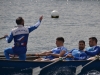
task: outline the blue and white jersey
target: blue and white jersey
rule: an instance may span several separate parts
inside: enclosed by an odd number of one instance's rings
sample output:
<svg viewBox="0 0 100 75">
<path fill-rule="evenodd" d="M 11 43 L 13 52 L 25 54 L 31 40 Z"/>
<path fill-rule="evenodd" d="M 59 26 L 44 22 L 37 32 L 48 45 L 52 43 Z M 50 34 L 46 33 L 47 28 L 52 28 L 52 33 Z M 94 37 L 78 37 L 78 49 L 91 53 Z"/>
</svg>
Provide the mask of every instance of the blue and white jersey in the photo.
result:
<svg viewBox="0 0 100 75">
<path fill-rule="evenodd" d="M 88 56 L 88 58 L 93 56 L 98 55 L 100 54 L 100 47 L 98 46 L 94 46 L 92 47 L 86 48 L 86 51 L 85 52 Z"/>
<path fill-rule="evenodd" d="M 7 42 L 10 43 L 14 38 L 14 45 L 13 50 L 15 54 L 21 54 L 26 53 L 27 49 L 27 45 L 29 33 L 36 29 L 37 27 L 38 29 L 38 25 L 39 26 L 41 22 L 39 21 L 34 25 L 29 27 L 25 27 L 22 25 L 18 25 L 16 28 L 12 29 L 11 33 L 10 34 L 8 37 L 6 37 Z"/>
<path fill-rule="evenodd" d="M 67 50 L 64 46 L 60 46 L 62 47 L 59 47 L 52 49 L 52 53 L 57 54 L 58 54 L 62 51 L 68 52 L 67 51 Z"/>
<path fill-rule="evenodd" d="M 74 58 L 65 58 L 68 60 L 83 60 L 87 59 L 87 54 L 83 51 L 78 49 L 74 49 L 69 52 L 70 53 L 71 53 L 73 57 Z M 67 52 L 67 54 L 68 54 L 68 53 Z"/>
<path fill-rule="evenodd" d="M 67 52 L 67 48 L 66 48 L 63 46 L 55 48 L 54 48 L 51 50 L 53 54 L 60 54 L 61 51 L 63 51 Z M 54 56 L 50 55 L 48 57 L 47 55 L 45 59 L 50 59 L 51 60 L 55 58 Z"/>
<path fill-rule="evenodd" d="M 89 47 L 85 49 L 87 50 L 85 51 L 94 51 L 94 48 L 93 50 L 94 47 Z"/>
<path fill-rule="evenodd" d="M 73 49 L 72 54 L 74 58 L 74 60 L 83 60 L 87 59 L 87 55 L 84 51 L 80 50 L 74 50 Z"/>
</svg>

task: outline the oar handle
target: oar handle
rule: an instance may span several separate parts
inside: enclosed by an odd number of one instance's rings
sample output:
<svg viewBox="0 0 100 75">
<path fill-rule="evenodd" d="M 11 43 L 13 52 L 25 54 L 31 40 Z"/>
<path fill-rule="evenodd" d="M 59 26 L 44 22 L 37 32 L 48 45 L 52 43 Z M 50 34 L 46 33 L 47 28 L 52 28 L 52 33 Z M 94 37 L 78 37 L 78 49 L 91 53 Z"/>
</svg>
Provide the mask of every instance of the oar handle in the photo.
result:
<svg viewBox="0 0 100 75">
<path fill-rule="evenodd" d="M 34 54 L 27 54 L 27 56 L 47 56 L 44 54 L 38 54 L 40 55 Z"/>
<path fill-rule="evenodd" d="M 45 55 L 38 55 L 38 56 L 34 54 L 26 54 L 26 56 L 37 56 L 35 57 L 43 56 L 47 56 Z M 4 54 L 0 54 L 0 57 L 5 57 L 5 55 Z M 12 58 L 14 55 L 10 55 Z M 16 56 L 17 55 L 15 55 L 15 56 Z"/>
<path fill-rule="evenodd" d="M 0 37 L 0 39 L 6 38 L 4 36 L 2 37 Z"/>
</svg>

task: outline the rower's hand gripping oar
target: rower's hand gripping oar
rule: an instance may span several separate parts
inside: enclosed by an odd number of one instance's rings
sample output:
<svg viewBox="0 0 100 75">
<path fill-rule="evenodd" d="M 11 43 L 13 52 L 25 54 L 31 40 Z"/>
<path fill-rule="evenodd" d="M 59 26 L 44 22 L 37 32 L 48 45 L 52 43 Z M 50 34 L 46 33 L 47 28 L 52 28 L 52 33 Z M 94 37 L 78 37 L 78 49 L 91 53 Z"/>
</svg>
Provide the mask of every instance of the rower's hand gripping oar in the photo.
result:
<svg viewBox="0 0 100 75">
<path fill-rule="evenodd" d="M 82 69 L 96 60 L 99 59 L 99 55 L 94 57 L 96 58 L 95 59 L 91 61 L 82 67 L 82 65 L 79 65 L 77 68 L 76 66 L 76 71 L 75 75 L 78 75 L 81 71 Z"/>
<path fill-rule="evenodd" d="M 4 37 L 0 37 L 0 40 L 5 38 L 9 36 L 7 35 L 2 36 Z"/>
<path fill-rule="evenodd" d="M 63 57 L 59 58 L 59 60 L 53 62 L 47 65 L 42 68 L 38 67 L 34 68 L 32 72 L 32 75 L 39 75 L 41 70 L 42 70 L 58 62 L 66 58 L 67 57 Z"/>
</svg>

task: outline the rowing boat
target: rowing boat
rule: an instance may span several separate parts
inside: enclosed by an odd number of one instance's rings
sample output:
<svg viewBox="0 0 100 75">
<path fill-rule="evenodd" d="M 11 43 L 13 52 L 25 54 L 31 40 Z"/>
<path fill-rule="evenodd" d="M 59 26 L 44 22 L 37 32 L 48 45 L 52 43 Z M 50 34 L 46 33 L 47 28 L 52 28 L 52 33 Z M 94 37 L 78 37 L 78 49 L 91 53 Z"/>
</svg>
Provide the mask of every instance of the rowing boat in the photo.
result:
<svg viewBox="0 0 100 75">
<path fill-rule="evenodd" d="M 10 70 L 9 72 L 10 68 L 12 73 L 12 70 L 16 70 L 15 69 L 19 71 L 19 69 L 23 71 L 26 70 L 31 70 L 32 73 L 32 69 L 36 68 L 37 67 L 43 68 L 45 66 L 53 62 L 51 61 L 44 61 L 46 62 L 42 61 L 32 61 L 37 58 L 39 57 L 32 55 L 29 54 L 26 58 L 26 60 L 24 61 L 19 60 L 18 57 L 11 57 L 10 56 L 11 60 L 6 60 L 4 55 L 0 55 L 0 72 L 2 72 L 6 70 L 6 72 L 7 70 L 9 74 Z M 41 71 L 39 75 L 67 75 L 65 74 L 60 74 L 58 73 L 62 73 L 66 72 L 67 74 L 68 75 L 74 75 L 74 74 L 76 71 L 76 67 L 80 65 L 84 66 L 86 64 L 91 61 L 87 60 L 76 60 L 78 61 L 74 60 L 70 60 L 72 61 L 60 61 L 42 70 Z M 100 60 L 97 60 L 95 61 L 83 68 L 80 74 L 80 75 L 84 73 L 86 74 L 87 72 L 93 70 L 100 71 Z"/>
<path fill-rule="evenodd" d="M 43 67 L 53 62 L 49 61 L 43 62 L 44 61 L 38 62 L 30 60 L 23 61 L 17 60 L 10 60 L 0 59 L 0 70 L 2 71 L 4 69 L 9 69 L 7 68 L 12 69 L 23 69 L 28 68 L 26 69 L 31 69 L 31 70 L 39 66 L 42 68 Z M 89 62 L 91 62 L 87 60 L 81 61 L 76 61 L 72 60 L 74 61 L 60 61 L 46 68 L 41 71 L 40 75 L 50 75 L 48 73 L 54 73 L 55 72 L 56 74 L 57 70 L 61 70 L 60 71 L 62 70 L 67 72 L 68 71 L 70 73 L 72 73 L 68 75 L 73 75 L 75 71 L 77 66 L 82 65 L 83 66 Z M 100 71 L 100 60 L 97 60 L 95 61 L 84 68 L 81 73 L 84 72 L 86 72 L 90 70 L 95 70 Z M 50 74 L 52 75 L 54 74 Z M 58 75 L 60 75 L 59 73 Z"/>
</svg>

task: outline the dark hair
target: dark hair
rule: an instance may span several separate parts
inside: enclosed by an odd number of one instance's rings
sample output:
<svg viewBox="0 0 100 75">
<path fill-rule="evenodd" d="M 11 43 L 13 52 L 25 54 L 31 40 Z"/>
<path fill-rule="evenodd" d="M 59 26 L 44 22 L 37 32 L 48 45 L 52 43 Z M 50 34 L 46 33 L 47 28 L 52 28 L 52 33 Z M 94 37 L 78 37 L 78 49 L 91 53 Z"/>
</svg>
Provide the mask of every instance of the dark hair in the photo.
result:
<svg viewBox="0 0 100 75">
<path fill-rule="evenodd" d="M 63 37 L 57 37 L 56 39 L 57 41 L 61 41 L 64 42 L 65 41 Z"/>
<path fill-rule="evenodd" d="M 85 41 L 84 40 L 80 40 L 79 43 L 84 43 L 85 45 Z"/>
<path fill-rule="evenodd" d="M 88 39 L 91 39 L 97 43 L 98 41 L 96 37 L 91 37 Z"/>
<path fill-rule="evenodd" d="M 18 17 L 16 20 L 17 25 L 21 24 L 22 22 L 23 21 L 24 21 L 22 17 Z"/>
</svg>

